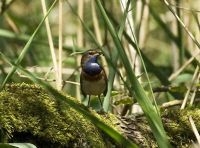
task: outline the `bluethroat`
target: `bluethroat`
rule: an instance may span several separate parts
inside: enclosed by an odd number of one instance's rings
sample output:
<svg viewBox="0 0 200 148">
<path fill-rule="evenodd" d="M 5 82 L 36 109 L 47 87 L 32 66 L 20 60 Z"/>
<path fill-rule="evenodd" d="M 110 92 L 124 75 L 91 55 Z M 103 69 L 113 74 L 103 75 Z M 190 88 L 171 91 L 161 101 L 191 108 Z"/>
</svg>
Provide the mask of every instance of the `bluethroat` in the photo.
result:
<svg viewBox="0 0 200 148">
<path fill-rule="evenodd" d="M 102 102 L 100 97 L 103 92 L 104 97 L 105 96 L 107 92 L 107 77 L 104 69 L 98 60 L 99 60 L 101 54 L 102 53 L 95 50 L 88 50 L 82 55 L 81 62 L 81 68 L 82 68 L 81 72 L 80 81 L 81 91 L 84 97 L 86 98 L 87 94 L 89 96 L 88 105 L 89 107 L 90 105 L 90 99 L 91 95 L 99 96 L 98 97 L 101 104 L 101 109 L 102 107 Z"/>
</svg>

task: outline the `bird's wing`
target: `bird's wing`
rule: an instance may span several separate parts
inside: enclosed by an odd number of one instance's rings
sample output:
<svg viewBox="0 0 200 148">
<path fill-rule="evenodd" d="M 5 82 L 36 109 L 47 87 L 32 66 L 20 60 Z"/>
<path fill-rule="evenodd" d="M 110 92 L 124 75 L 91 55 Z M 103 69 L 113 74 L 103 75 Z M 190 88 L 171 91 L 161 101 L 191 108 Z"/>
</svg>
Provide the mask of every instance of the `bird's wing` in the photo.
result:
<svg viewBox="0 0 200 148">
<path fill-rule="evenodd" d="M 105 96 L 106 96 L 108 87 L 108 81 L 107 76 L 104 69 L 102 69 L 104 74 L 104 79 L 106 83 L 106 88 L 103 93 L 104 95 Z"/>
<path fill-rule="evenodd" d="M 84 86 L 82 85 L 83 83 L 82 84 L 83 79 L 84 75 L 83 77 L 83 72 L 81 72 L 80 79 L 80 86 L 81 92 L 85 99 L 87 95 L 85 94 L 82 87 Z"/>
</svg>

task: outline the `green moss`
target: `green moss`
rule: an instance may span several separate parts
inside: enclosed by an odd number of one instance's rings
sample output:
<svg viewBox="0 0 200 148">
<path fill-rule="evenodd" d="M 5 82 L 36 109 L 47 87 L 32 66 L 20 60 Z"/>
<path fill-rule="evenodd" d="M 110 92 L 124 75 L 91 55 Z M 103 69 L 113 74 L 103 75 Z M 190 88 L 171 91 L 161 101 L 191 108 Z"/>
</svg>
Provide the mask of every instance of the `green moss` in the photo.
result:
<svg viewBox="0 0 200 148">
<path fill-rule="evenodd" d="M 0 127 L 4 134 L 3 139 L 9 142 L 31 142 L 35 144 L 39 147 L 77 147 L 81 146 L 90 147 L 95 145 L 97 147 L 106 147 L 101 134 L 97 128 L 93 124 L 87 120 L 81 115 L 67 105 L 57 101 L 56 99 L 52 97 L 41 88 L 36 85 L 23 84 L 15 84 L 7 85 L 4 90 L 0 91 Z M 73 97 L 68 96 L 69 100 Z M 19 138 L 23 136 L 23 138 Z"/>
<path fill-rule="evenodd" d="M 189 117 L 190 115 L 193 119 L 195 123 L 196 128 L 199 129 L 200 129 L 200 109 L 195 107 L 190 107 L 183 110 L 175 109 L 166 110 L 163 115 L 163 122 L 166 130 L 170 138 L 171 143 L 176 147 L 178 146 L 181 147 L 189 147 L 195 140 L 196 142 L 196 138 L 193 132 L 191 127 L 191 123 L 189 121 Z"/>
</svg>

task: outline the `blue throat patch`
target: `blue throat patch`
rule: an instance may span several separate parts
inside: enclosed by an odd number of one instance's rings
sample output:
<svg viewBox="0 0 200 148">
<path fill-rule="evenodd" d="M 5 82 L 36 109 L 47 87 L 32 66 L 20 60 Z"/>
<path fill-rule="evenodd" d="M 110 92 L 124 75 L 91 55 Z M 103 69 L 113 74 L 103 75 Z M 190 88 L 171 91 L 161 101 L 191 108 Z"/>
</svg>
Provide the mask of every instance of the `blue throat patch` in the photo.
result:
<svg viewBox="0 0 200 148">
<path fill-rule="evenodd" d="M 99 74 L 101 72 L 102 68 L 98 63 L 97 60 L 97 56 L 93 56 L 95 57 L 91 57 L 85 64 L 83 68 L 83 71 L 89 75 L 92 76 Z"/>
</svg>

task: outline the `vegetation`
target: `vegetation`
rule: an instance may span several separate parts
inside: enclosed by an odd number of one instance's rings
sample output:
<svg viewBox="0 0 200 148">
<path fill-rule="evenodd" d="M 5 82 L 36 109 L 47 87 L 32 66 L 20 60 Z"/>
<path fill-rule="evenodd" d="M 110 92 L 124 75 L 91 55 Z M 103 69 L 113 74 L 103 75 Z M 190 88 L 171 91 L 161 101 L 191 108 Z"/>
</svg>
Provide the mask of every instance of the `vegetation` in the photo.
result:
<svg viewBox="0 0 200 148">
<path fill-rule="evenodd" d="M 3 139 L 5 143 L 11 142 L 15 142 L 23 140 L 27 142 L 36 142 L 38 147 L 74 147 L 84 145 L 88 147 L 95 145 L 99 147 L 105 147 L 105 143 L 103 142 L 102 137 L 98 129 L 93 126 L 89 120 L 85 120 L 84 116 L 76 113 L 70 106 L 56 100 L 52 98 L 43 90 L 39 87 L 35 85 L 30 85 L 21 83 L 23 84 L 12 84 L 8 86 L 2 91 L 0 95 L 1 101 L 1 126 L 6 129 Z M 67 98 L 72 99 L 69 95 Z"/>
<path fill-rule="evenodd" d="M 88 110 L 85 106 L 78 102 L 85 102 L 80 94 L 79 83 L 80 56 L 82 52 L 92 48 L 103 51 L 102 62 L 108 76 L 108 91 L 103 103 L 104 110 L 117 116 L 124 117 L 137 116 L 138 113 L 145 117 L 145 126 L 151 130 L 149 137 L 155 141 L 157 147 L 170 147 L 177 144 L 173 137 L 174 129 L 169 128 L 165 123 L 175 125 L 178 133 L 185 132 L 182 128 L 187 120 L 187 126 L 193 136 L 192 140 L 184 136 L 185 147 L 189 147 L 195 142 L 200 143 L 198 132 L 198 108 L 200 71 L 199 66 L 200 53 L 199 32 L 198 2 L 157 0 L 119 1 L 105 1 L 101 0 L 81 1 L 58 0 L 52 1 L 5 0 L 0 3 L 0 79 L 1 85 L 0 100 L 0 130 L 6 130 L 7 135 L 1 134 L 1 142 L 5 142 L 15 131 L 22 132 L 31 131 L 32 135 L 48 138 L 44 140 L 50 145 L 54 144 L 69 145 L 69 140 L 75 146 L 74 140 L 80 132 L 68 133 L 64 132 L 68 125 L 73 122 L 73 131 L 77 129 L 85 130 L 86 124 L 89 135 L 78 135 L 89 139 L 91 146 L 98 145 L 102 147 L 106 146 L 104 138 L 109 137 L 106 142 L 112 139 L 118 144 L 133 147 L 140 144 L 132 139 L 127 139 L 115 125 L 111 125 L 94 112 L 99 110 L 98 99 L 92 98 L 92 108 Z M 49 120 L 47 131 L 41 131 L 42 127 Z M 37 114 L 36 118 L 31 118 L 23 113 Z M 142 112 L 134 112 L 137 102 Z M 190 114 L 186 106 L 197 114 Z M 37 97 L 35 91 L 42 91 Z M 73 118 L 78 118 L 81 122 L 74 121 Z M 10 107 L 5 106 L 7 100 Z M 30 99 L 22 97 L 28 95 Z M 44 119 L 42 113 L 47 114 Z M 52 135 L 52 131 L 59 134 Z M 27 107 L 32 108 L 28 112 Z M 107 133 L 105 137 L 101 133 Z M 39 128 L 33 129 L 34 125 Z M 25 99 L 22 103 L 20 99 Z M 57 108 L 57 104 L 62 106 Z M 68 110 L 73 112 L 68 114 Z M 176 119 L 175 124 L 172 119 Z M 59 124 L 59 129 L 55 126 Z M 81 141 L 77 141 L 81 146 Z"/>
</svg>

